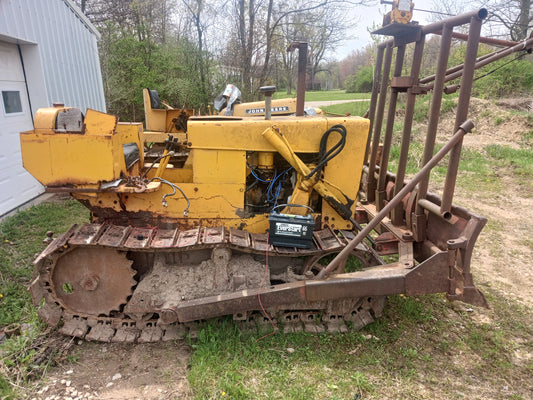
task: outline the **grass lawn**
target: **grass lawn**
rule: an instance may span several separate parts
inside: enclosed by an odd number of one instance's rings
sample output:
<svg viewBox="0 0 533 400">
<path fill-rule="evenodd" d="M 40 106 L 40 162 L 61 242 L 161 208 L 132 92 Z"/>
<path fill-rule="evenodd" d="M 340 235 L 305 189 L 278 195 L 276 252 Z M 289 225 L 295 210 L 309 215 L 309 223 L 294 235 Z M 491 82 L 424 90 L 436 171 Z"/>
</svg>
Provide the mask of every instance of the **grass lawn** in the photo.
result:
<svg viewBox="0 0 533 400">
<path fill-rule="evenodd" d="M 370 101 L 359 101 L 357 102 L 353 102 L 337 104 L 328 106 L 324 106 L 320 107 L 327 115 L 346 115 L 348 114 L 354 116 L 363 116 L 369 108 Z"/>
<path fill-rule="evenodd" d="M 328 91 L 307 91 L 305 97 L 306 101 L 328 101 L 341 100 L 364 99 L 370 99 L 371 95 L 370 93 L 347 93 L 343 90 L 332 90 Z M 296 97 L 296 92 L 297 91 L 293 90 L 292 94 L 288 95 L 286 91 L 279 91 L 274 93 L 273 98 L 275 99 L 279 99 Z"/>
</svg>

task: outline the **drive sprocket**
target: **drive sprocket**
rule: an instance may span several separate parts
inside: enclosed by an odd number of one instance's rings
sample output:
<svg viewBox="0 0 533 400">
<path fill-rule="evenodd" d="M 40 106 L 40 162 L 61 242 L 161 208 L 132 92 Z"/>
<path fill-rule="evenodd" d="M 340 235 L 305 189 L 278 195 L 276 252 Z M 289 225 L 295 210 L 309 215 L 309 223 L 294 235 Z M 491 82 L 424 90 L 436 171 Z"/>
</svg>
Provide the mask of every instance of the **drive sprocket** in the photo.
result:
<svg viewBox="0 0 533 400">
<path fill-rule="evenodd" d="M 132 267 L 132 261 L 126 258 L 126 253 L 112 249 L 102 248 L 77 247 L 59 257 L 50 272 L 50 280 L 53 296 L 65 309 L 74 314 L 91 315 L 97 316 L 108 315 L 113 311 L 119 311 L 131 295 L 136 282 L 133 278 L 135 273 Z"/>
</svg>

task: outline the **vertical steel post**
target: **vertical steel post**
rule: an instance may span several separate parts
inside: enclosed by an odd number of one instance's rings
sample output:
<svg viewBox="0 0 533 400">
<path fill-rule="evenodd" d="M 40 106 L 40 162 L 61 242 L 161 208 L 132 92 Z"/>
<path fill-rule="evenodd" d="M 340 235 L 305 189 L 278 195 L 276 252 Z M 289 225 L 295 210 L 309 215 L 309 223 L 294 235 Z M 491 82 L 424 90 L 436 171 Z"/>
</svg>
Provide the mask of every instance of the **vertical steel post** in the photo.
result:
<svg viewBox="0 0 533 400">
<path fill-rule="evenodd" d="M 367 162 L 369 161 L 370 144 L 372 140 L 372 133 L 375 120 L 376 109 L 377 105 L 377 101 L 379 93 L 379 87 L 381 80 L 381 73 L 383 61 L 384 49 L 383 47 L 378 47 L 377 55 L 374 68 L 373 77 L 373 81 L 371 99 L 369 107 L 368 116 L 369 121 L 370 119 L 369 133 L 367 141 L 364 160 Z"/>
<path fill-rule="evenodd" d="M 304 42 L 300 42 L 299 45 L 298 70 L 297 95 L 296 116 L 303 116 L 304 114 L 305 95 L 306 89 L 306 71 L 307 63 L 308 43 Z"/>
<path fill-rule="evenodd" d="M 482 19 L 476 16 L 471 18 L 465 59 L 456 115 L 455 130 L 467 119 L 471 91 L 473 84 L 473 79 L 482 23 Z M 456 181 L 462 146 L 462 139 L 454 147 L 450 153 L 448 168 L 442 197 L 441 210 L 441 214 L 450 213 Z"/>
<path fill-rule="evenodd" d="M 293 42 L 287 49 L 288 52 L 294 51 L 297 47 L 298 51 L 298 67 L 297 90 L 297 97 L 296 112 L 296 116 L 303 116 L 304 114 L 306 83 L 307 58 L 308 50 L 308 42 Z"/>
<path fill-rule="evenodd" d="M 392 61 L 392 54 L 393 46 L 392 41 L 387 42 L 384 62 L 379 91 L 379 98 L 376 115 L 373 126 L 373 135 L 371 152 L 369 164 L 369 170 L 367 180 L 367 200 L 371 203 L 375 201 L 375 191 L 377 186 L 377 182 L 375 176 L 375 171 L 376 167 L 378 150 L 380 141 L 384 112 L 387 96 L 387 90 L 389 82 L 389 78 Z M 378 47 L 378 56 L 380 50 L 382 53 L 385 47 Z"/>
<path fill-rule="evenodd" d="M 384 139 L 383 149 L 381 159 L 378 182 L 376 193 L 376 209 L 380 210 L 383 208 L 386 198 L 387 171 L 391 145 L 392 145 L 392 139 L 398 94 L 398 89 L 392 87 L 391 90 L 387 115 L 387 121 Z M 405 53 L 406 45 L 402 44 L 397 47 L 395 66 L 393 76 L 396 77 L 400 77 L 401 75 Z"/>
<path fill-rule="evenodd" d="M 429 120 L 425 143 L 423 159 L 423 166 L 431 159 L 433 155 L 438 125 L 442 101 L 442 96 L 445 80 L 446 69 L 448 62 L 450 50 L 453 29 L 453 25 L 445 25 L 442 32 L 440 48 L 437 64 L 432 101 L 431 102 Z M 418 189 L 418 199 L 424 199 L 427 193 L 429 182 L 429 175 L 420 182 Z M 415 214 L 419 216 L 423 214 L 423 210 L 418 204 Z M 420 230 L 422 225 L 420 223 Z M 415 237 L 417 236 L 415 232 Z"/>
<path fill-rule="evenodd" d="M 407 89 L 406 110 L 405 114 L 399 160 L 394 189 L 394 196 L 396 196 L 404 186 L 404 182 L 411 137 L 411 132 L 414 112 L 416 99 L 416 89 L 418 85 L 421 64 L 425 42 L 425 35 L 421 35 L 423 36 L 416 42 L 413 57 L 410 77 L 412 86 Z M 396 207 L 392 210 L 391 220 L 393 224 L 398 226 L 403 224 L 403 208 L 401 204 Z"/>
</svg>

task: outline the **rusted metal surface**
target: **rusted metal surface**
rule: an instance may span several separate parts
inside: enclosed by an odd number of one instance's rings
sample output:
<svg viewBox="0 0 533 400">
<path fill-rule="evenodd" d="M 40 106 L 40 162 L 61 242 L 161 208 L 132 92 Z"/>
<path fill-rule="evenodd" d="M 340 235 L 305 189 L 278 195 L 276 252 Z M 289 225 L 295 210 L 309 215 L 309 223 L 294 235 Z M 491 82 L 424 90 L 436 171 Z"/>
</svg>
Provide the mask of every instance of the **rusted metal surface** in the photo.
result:
<svg viewBox="0 0 533 400">
<path fill-rule="evenodd" d="M 319 279 L 325 277 L 339 266 L 339 263 L 348 256 L 350 252 L 385 218 L 392 209 L 402 202 L 403 198 L 411 191 L 415 188 L 415 187 L 448 152 L 461 140 L 465 134 L 473 129 L 473 125 L 471 121 L 466 121 L 455 134 L 435 155 L 402 189 L 399 193 L 384 206 L 380 211 L 366 226 L 339 254 L 318 276 Z"/>
<path fill-rule="evenodd" d="M 378 150 L 383 148 L 380 144 L 380 139 L 386 101 L 387 95 L 387 90 L 388 82 L 392 60 L 392 56 L 393 50 L 392 43 L 388 43 L 390 44 L 384 48 L 378 46 L 378 53 L 385 51 L 385 56 L 383 67 L 383 72 L 381 82 L 377 81 L 374 81 L 374 87 L 380 86 L 379 91 L 373 88 L 373 97 L 379 96 L 375 120 L 371 121 L 371 126 L 373 126 L 373 130 L 370 134 L 373 132 L 373 135 L 371 151 L 369 163 L 369 171 L 367 177 L 366 191 L 367 202 L 374 202 L 376 197 L 375 193 L 377 185 L 377 181 L 375 176 L 376 166 L 378 158 Z M 371 103 L 377 101 L 371 99 Z M 381 164 L 381 155 L 379 163 Z"/>
<path fill-rule="evenodd" d="M 185 261 L 185 254 L 208 247 L 219 252 L 226 246 L 261 255 L 265 255 L 266 235 L 252 235 L 245 231 L 230 230 L 223 227 L 211 228 L 200 228 L 183 232 L 178 229 L 155 232 L 152 228 L 126 230 L 122 227 L 106 226 L 102 237 L 107 237 L 104 245 L 94 237 L 103 229 L 100 224 L 83 225 L 69 235 L 73 242 L 66 241 L 64 245 L 46 256 L 50 263 L 42 259 L 39 265 L 40 277 L 31 287 L 35 302 L 44 297 L 47 301 L 40 314 L 47 322 L 52 324 L 64 319 L 63 333 L 92 340 L 137 342 L 163 340 L 179 337 L 188 326 L 183 323 L 211 317 L 260 309 L 259 296 L 264 307 L 290 307 L 283 313 L 291 320 L 290 329 L 304 329 L 308 331 L 344 331 L 346 320 L 360 327 L 374 318 L 366 311 L 346 313 L 341 304 L 334 301 L 361 296 L 378 296 L 397 293 L 426 293 L 430 290 L 446 291 L 450 281 L 441 277 L 448 274 L 448 267 L 441 269 L 441 263 L 425 262 L 413 269 L 410 260 L 412 251 L 403 251 L 402 263 L 381 265 L 366 246 L 358 247 L 362 255 L 368 254 L 372 268 L 355 273 L 336 275 L 327 280 L 305 280 L 271 286 L 267 283 L 262 287 L 223 293 L 215 296 L 179 301 L 173 306 L 165 305 L 163 300 L 150 300 L 141 309 L 130 301 L 125 310 L 139 309 L 131 314 L 126 310 L 126 315 L 138 315 L 135 320 L 111 315 L 113 310 L 122 309 L 135 283 L 131 278 L 135 272 L 125 254 L 132 252 L 177 251 Z M 331 252 L 339 252 L 356 237 L 355 232 L 326 229 L 315 233 L 315 247 L 306 254 L 319 256 Z M 280 249 L 270 246 L 268 251 L 283 257 L 301 257 L 300 249 Z M 61 292 L 64 284 L 75 282 L 74 292 L 80 292 L 84 295 L 74 300 Z M 294 313 L 289 311 L 292 304 L 305 304 L 309 311 Z M 319 320 L 318 314 L 325 316 L 324 325 L 309 325 L 310 320 Z M 465 274 L 458 285 L 468 289 L 469 276 Z M 119 282 L 122 287 L 110 289 L 104 286 L 105 282 Z M 435 248 L 435 253 L 448 260 L 448 253 Z M 151 319 L 154 312 L 159 314 L 159 320 Z M 61 251 L 65 245 L 72 248 L 66 252 Z M 87 268 L 78 268 L 86 260 Z M 334 302 L 329 306 L 321 301 Z M 457 234 L 469 236 L 464 231 Z M 305 318 L 310 318 L 304 325 Z"/>
<path fill-rule="evenodd" d="M 308 303 L 305 296 L 304 281 L 272 286 L 266 283 L 264 287 L 233 292 L 183 301 L 170 307 L 154 297 L 144 305 L 144 311 L 131 300 L 124 308 L 125 316 L 121 313 L 113 317 L 114 311 L 121 311 L 136 282 L 131 278 L 135 273 L 125 255 L 131 252 L 152 252 L 162 247 L 152 248 L 153 243 L 162 244 L 151 229 L 131 229 L 122 240 L 108 240 L 104 246 L 91 238 L 102 228 L 96 224 L 92 226 L 83 226 L 70 236 L 83 246 L 66 243 L 67 251 L 62 251 L 64 246 L 47 256 L 47 261 L 42 259 L 38 266 L 39 277 L 32 286 L 32 293 L 37 304 L 43 297 L 46 301 L 39 314 L 49 323 L 54 325 L 63 319 L 62 333 L 92 340 L 120 342 L 142 342 L 165 340 L 184 336 L 192 325 L 185 325 L 178 321 L 194 321 L 204 318 L 260 309 L 259 296 L 264 307 L 285 306 L 296 304 L 306 308 L 307 326 L 301 321 L 291 325 L 293 330 L 304 329 L 315 332 L 327 330 L 334 332 L 346 330 L 345 321 L 359 327 L 363 326 L 374 318 L 369 312 L 373 306 L 377 316 L 381 311 L 384 302 L 378 302 L 363 309 L 346 308 L 346 304 L 360 304 L 354 298 L 348 303 Z M 230 248 L 218 246 L 236 246 L 225 233 L 224 227 L 200 229 L 185 236 L 195 240 L 180 242 L 185 247 L 179 247 L 177 232 L 165 232 L 165 238 L 174 237 L 176 241 L 167 243 L 166 249 L 181 252 L 186 249 L 192 251 L 208 246 L 218 255 L 225 254 Z M 354 236 L 350 231 L 336 232 L 329 231 L 321 237 L 328 238 L 331 234 L 340 236 L 337 246 Z M 248 247 L 241 251 L 264 254 L 264 251 L 255 249 L 259 241 L 249 234 Z M 209 244 L 197 239 L 216 232 L 215 236 L 224 240 L 210 240 Z M 106 227 L 106 231 L 123 233 L 123 227 Z M 141 234 L 149 238 L 148 242 L 140 246 L 137 242 Z M 313 327 L 308 322 L 312 320 L 321 321 L 318 315 L 324 315 L 325 320 Z M 73 286 L 72 293 L 65 293 L 65 283 Z M 315 247 L 314 254 L 325 254 L 323 249 Z M 295 248 L 291 256 L 302 257 Z M 158 312 L 160 319 L 153 319 L 153 312 Z M 288 315 L 296 316 L 290 311 L 282 311 Z M 276 249 L 271 247 L 272 254 L 277 254 Z M 327 244 L 330 249 L 334 247 L 331 242 Z M 76 292 L 76 297 L 68 296 Z M 131 313 L 134 308 L 140 311 Z M 225 261 L 232 259 L 224 256 Z"/>
<path fill-rule="evenodd" d="M 398 95 L 399 91 L 397 89 L 391 88 L 390 93 L 385 132 L 383 143 L 382 157 L 380 167 L 376 193 L 376 207 L 380 210 L 384 206 L 386 185 L 386 174 L 388 166 L 390 151 L 392 144 L 392 140 Z M 395 66 L 393 76 L 396 77 L 401 76 L 404 60 L 406 45 L 401 45 L 397 48 Z"/>
<path fill-rule="evenodd" d="M 93 247 L 79 247 L 61 256 L 50 271 L 53 294 L 56 300 L 65 308 L 73 313 L 92 314 L 98 315 L 103 314 L 108 314 L 113 310 L 119 310 L 120 306 L 126 303 L 128 298 L 132 293 L 132 288 L 136 283 L 133 279 L 134 272 L 131 268 L 132 262 L 126 259 L 125 254 L 121 254 L 115 250 Z"/>
<path fill-rule="evenodd" d="M 294 42 L 289 46 L 288 51 L 293 51 L 298 48 L 298 68 L 297 91 L 297 95 L 296 116 L 303 116 L 304 114 L 306 83 L 307 56 L 308 50 L 308 42 Z"/>
<path fill-rule="evenodd" d="M 473 84 L 473 80 L 475 68 L 475 63 L 479 42 L 482 21 L 478 18 L 472 18 L 470 26 L 463 71 L 456 115 L 455 126 L 455 131 L 467 118 L 471 92 Z M 441 207 L 441 214 L 449 213 L 451 208 L 462 147 L 462 139 L 451 149 L 449 160 L 445 183 L 443 191 Z"/>
<path fill-rule="evenodd" d="M 387 255 L 398 254 L 398 247 L 399 239 L 392 232 L 386 231 L 379 235 L 375 240 L 375 244 L 374 249 L 381 255 Z"/>
<path fill-rule="evenodd" d="M 407 89 L 406 109 L 404 118 L 402 138 L 399 158 L 398 163 L 398 171 L 394 188 L 394 195 L 398 194 L 402 188 L 405 177 L 405 173 L 409 151 L 409 147 L 411 139 L 411 131 L 415 106 L 416 97 L 417 93 L 413 91 L 413 87 L 417 81 L 419 76 L 425 42 L 423 38 L 416 42 L 411 69 L 411 74 L 409 78 L 409 85 Z M 392 210 L 391 219 L 394 225 L 401 225 L 403 218 L 403 208 L 399 205 Z"/>
</svg>

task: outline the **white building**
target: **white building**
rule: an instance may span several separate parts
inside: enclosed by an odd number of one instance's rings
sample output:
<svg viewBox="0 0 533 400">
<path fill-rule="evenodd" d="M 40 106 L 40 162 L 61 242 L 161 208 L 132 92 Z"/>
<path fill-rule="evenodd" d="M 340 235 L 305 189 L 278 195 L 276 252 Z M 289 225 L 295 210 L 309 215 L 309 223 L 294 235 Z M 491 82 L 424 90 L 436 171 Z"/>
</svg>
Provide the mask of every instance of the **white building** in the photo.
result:
<svg viewBox="0 0 533 400">
<path fill-rule="evenodd" d="M 71 0 L 0 0 L 0 217 L 42 193 L 44 189 L 22 166 L 19 136 L 19 132 L 33 129 L 33 116 L 38 108 L 51 106 L 55 101 L 79 108 L 84 112 L 88 108 L 105 112 L 105 102 L 97 46 L 99 33 Z"/>
</svg>

